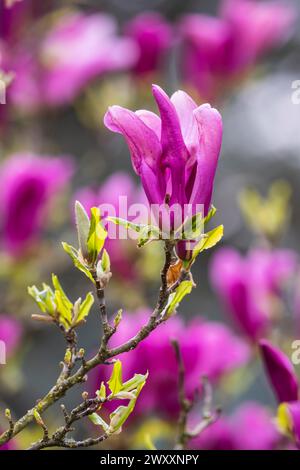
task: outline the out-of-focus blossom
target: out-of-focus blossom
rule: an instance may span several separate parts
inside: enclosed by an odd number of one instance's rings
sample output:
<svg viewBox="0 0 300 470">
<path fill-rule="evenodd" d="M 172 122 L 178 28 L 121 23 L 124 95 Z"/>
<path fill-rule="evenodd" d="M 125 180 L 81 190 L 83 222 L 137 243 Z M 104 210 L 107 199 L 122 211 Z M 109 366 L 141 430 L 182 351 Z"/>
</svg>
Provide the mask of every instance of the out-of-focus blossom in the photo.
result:
<svg viewBox="0 0 300 470">
<path fill-rule="evenodd" d="M 220 152 L 222 137 L 222 119 L 218 111 L 212 108 L 207 104 L 197 107 L 196 103 L 184 91 L 177 91 L 170 99 L 160 87 L 153 85 L 153 94 L 160 112 L 160 118 L 154 113 L 144 110 L 133 112 L 119 106 L 110 107 L 104 118 L 105 125 L 114 132 L 122 134 L 126 140 L 131 154 L 133 168 L 140 177 L 146 195 L 150 205 L 164 206 L 163 219 L 174 228 L 174 214 L 170 215 L 168 207 L 180 207 L 183 211 L 185 206 L 189 205 L 194 214 L 197 210 L 197 205 L 203 205 L 206 216 L 211 202 L 214 178 Z M 184 258 L 186 255 L 184 246 L 179 255 Z"/>
<path fill-rule="evenodd" d="M 210 276 L 212 284 L 231 317 L 244 333 L 254 341 L 266 333 L 271 325 L 274 315 L 278 310 L 281 291 L 284 285 L 296 271 L 297 257 L 292 251 L 286 250 L 271 251 L 258 249 L 250 252 L 247 257 L 242 257 L 235 249 L 225 248 L 218 251 L 213 257 L 210 269 Z"/>
<path fill-rule="evenodd" d="M 299 448 L 300 448 L 300 406 L 299 383 L 291 362 L 290 360 L 282 351 L 275 347 L 269 342 L 263 339 L 260 343 L 260 348 L 266 372 L 275 394 L 280 404 L 278 411 L 278 425 L 281 430 L 288 435 L 293 438 Z"/>
<path fill-rule="evenodd" d="M 0 222 L 2 229 L 2 242 L 7 250 L 16 255 L 20 255 L 27 246 L 38 234 L 41 228 L 46 209 L 54 196 L 69 181 L 72 174 L 72 164 L 69 158 L 61 158 L 43 157 L 38 155 L 30 154 L 16 154 L 7 159 L 0 167 L 0 183 L 2 190 L 0 201 Z"/>
<path fill-rule="evenodd" d="M 135 184 L 132 178 L 127 174 L 123 172 L 116 172 L 105 180 L 99 189 L 83 188 L 76 192 L 75 197 L 84 207 L 88 213 L 93 206 L 107 205 L 104 212 L 102 211 L 101 215 L 104 219 L 108 216 L 115 216 L 130 219 L 127 213 L 121 214 L 122 204 L 125 209 L 125 199 L 122 203 L 122 198 L 126 198 L 126 205 L 128 208 L 133 204 L 144 202 L 141 191 Z M 106 240 L 106 248 L 109 253 L 113 271 L 116 275 L 128 280 L 135 277 L 134 263 L 131 257 L 128 240 L 110 238 L 108 230 L 108 237 Z M 111 204 L 111 210 L 108 209 Z"/>
<path fill-rule="evenodd" d="M 282 1 L 261 2 L 254 0 L 223 0 L 221 3 L 220 14 L 218 18 L 200 14 L 188 14 L 181 20 L 179 28 L 183 42 L 182 59 L 183 77 L 185 81 L 197 89 L 200 95 L 206 100 L 215 100 L 223 90 L 244 74 L 249 71 L 262 56 L 266 52 L 283 42 L 290 34 L 296 13 L 290 4 Z"/>
<path fill-rule="evenodd" d="M 197 320 L 192 321 L 185 326 L 179 317 L 173 317 L 163 324 L 141 343 L 129 354 L 121 355 L 124 372 L 124 379 L 128 379 L 133 373 L 144 373 L 148 370 L 149 376 L 140 401 L 135 412 L 144 414 L 157 412 L 175 418 L 178 411 L 178 366 L 171 340 L 176 338 L 179 342 L 185 367 L 185 384 L 187 396 L 191 397 L 193 393 L 200 385 L 201 377 L 205 375 L 214 383 L 225 374 L 244 365 L 248 361 L 250 352 L 248 347 L 244 342 L 233 335 L 227 327 L 222 324 Z M 150 311 L 139 311 L 134 314 L 123 314 L 123 319 L 118 328 L 117 334 L 113 336 L 110 342 L 111 346 L 117 346 L 134 336 L 147 321 L 150 315 Z M 99 386 L 100 381 L 106 379 L 110 371 L 107 367 L 98 369 L 97 375 L 93 378 L 93 386 Z"/>
<path fill-rule="evenodd" d="M 6 349 L 6 354 L 11 355 L 15 350 L 19 344 L 21 338 L 22 332 L 22 328 L 19 322 L 15 319 L 8 315 L 0 314 L 0 341 L 4 342 Z"/>
<path fill-rule="evenodd" d="M 236 410 L 232 416 L 228 416 L 222 417 L 202 432 L 198 438 L 194 439 L 191 443 L 192 448 L 208 450 L 270 450 L 275 449 L 280 440 L 280 435 L 273 422 L 271 413 L 266 408 L 259 404 L 249 402 L 242 405 Z"/>
<path fill-rule="evenodd" d="M 125 34 L 129 37 L 134 40 L 138 47 L 139 51 L 138 59 L 134 65 L 133 70 L 135 74 L 142 75 L 157 72 L 162 64 L 167 52 L 170 48 L 173 40 L 171 27 L 167 22 L 160 14 L 153 12 L 148 12 L 138 15 L 126 25 Z"/>
<path fill-rule="evenodd" d="M 138 53 L 136 45 L 131 39 L 117 36 L 117 28 L 114 18 L 104 14 L 85 15 L 77 12 L 73 12 L 62 16 L 46 36 L 41 45 L 40 56 L 44 66 L 43 92 L 46 103 L 50 105 L 59 105 L 72 101 L 86 84 L 93 79 L 106 73 L 128 69 L 135 61 Z"/>
<path fill-rule="evenodd" d="M 7 443 L 2 445 L 2 447 L 0 444 L 0 451 L 6 451 L 13 450 L 17 450 L 17 446 L 14 440 L 11 440 Z M 0 434 L 1 436 L 2 431 L 0 428 Z"/>
<path fill-rule="evenodd" d="M 29 17 L 31 10 L 32 5 L 32 1 L 28 0 L 16 2 L 11 1 L 11 6 L 4 0 L 0 0 L 0 38 L 13 44 L 18 37 L 21 31 L 25 26 L 26 22 Z"/>
</svg>

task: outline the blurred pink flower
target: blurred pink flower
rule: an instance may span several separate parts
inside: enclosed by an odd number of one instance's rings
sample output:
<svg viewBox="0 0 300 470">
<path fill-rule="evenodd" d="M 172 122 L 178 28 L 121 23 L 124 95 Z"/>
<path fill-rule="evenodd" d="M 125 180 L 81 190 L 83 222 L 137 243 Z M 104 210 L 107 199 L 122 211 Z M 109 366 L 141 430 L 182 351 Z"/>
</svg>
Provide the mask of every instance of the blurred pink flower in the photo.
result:
<svg viewBox="0 0 300 470">
<path fill-rule="evenodd" d="M 210 268 L 211 283 L 232 319 L 248 337 L 255 341 L 267 332 L 271 325 L 274 314 L 275 299 L 279 300 L 284 283 L 288 281 L 296 271 L 297 265 L 297 255 L 290 250 L 277 250 L 273 251 L 263 250 L 252 250 L 246 257 L 242 257 L 235 249 L 225 248 L 216 252 L 213 256 Z"/>
<path fill-rule="evenodd" d="M 4 341 L 6 348 L 6 353 L 8 356 L 12 354 L 18 346 L 21 338 L 22 333 L 22 329 L 21 325 L 18 320 L 8 315 L 0 314 L 0 341 Z"/>
<path fill-rule="evenodd" d="M 198 438 L 192 440 L 190 447 L 194 449 L 215 450 L 272 450 L 276 448 L 280 440 L 280 435 L 272 419 L 271 413 L 264 407 L 257 403 L 248 402 L 243 404 L 230 416 L 221 416 L 220 419 L 203 431 Z"/>
<path fill-rule="evenodd" d="M 141 75 L 158 72 L 162 64 L 167 52 L 170 48 L 173 40 L 171 27 L 163 17 L 159 13 L 151 12 L 147 12 L 136 16 L 125 26 L 125 34 L 133 40 L 137 44 L 139 52 L 138 59 L 134 65 L 133 70 L 137 75 Z"/>
<path fill-rule="evenodd" d="M 185 382 L 187 395 L 191 397 L 200 384 L 201 377 L 205 375 L 214 383 L 225 374 L 246 364 L 250 355 L 249 347 L 241 340 L 232 334 L 227 327 L 219 323 L 208 322 L 196 319 L 184 325 L 180 317 L 173 317 L 163 324 L 128 354 L 120 355 L 124 372 L 124 379 L 130 378 L 135 373 L 145 373 L 150 372 L 135 413 L 144 415 L 148 413 L 160 413 L 175 418 L 178 411 L 178 390 L 177 386 L 178 374 L 178 367 L 175 356 L 174 350 L 171 344 L 171 339 L 177 339 L 180 345 L 186 372 Z M 141 310 L 133 314 L 123 314 L 123 319 L 118 328 L 118 332 L 110 341 L 110 346 L 117 346 L 129 339 L 137 333 L 141 326 L 145 324 L 150 315 L 149 311 Z M 93 379 L 92 387 L 99 386 L 100 382 L 107 379 L 111 369 L 107 367 L 98 369 Z"/>
<path fill-rule="evenodd" d="M 82 188 L 76 192 L 74 199 L 79 201 L 84 207 L 89 214 L 91 207 L 106 204 L 111 205 L 114 210 L 113 213 L 107 211 L 101 214 L 104 219 L 108 216 L 117 216 L 129 219 L 131 218 L 125 214 L 121 215 L 119 211 L 120 199 L 126 195 L 128 209 L 132 204 L 141 203 L 148 203 L 144 197 L 141 190 L 136 185 L 131 177 L 124 172 L 116 172 L 110 176 L 104 181 L 99 189 L 86 188 Z M 109 253 L 114 274 L 128 280 L 135 277 L 135 272 L 133 260 L 131 258 L 129 247 L 130 241 L 126 240 L 113 239 L 108 237 L 105 246 Z M 115 227 L 114 224 L 110 223 Z"/>
<path fill-rule="evenodd" d="M 220 17 L 212 17 L 200 14 L 190 14 L 183 17 L 179 25 L 179 30 L 183 41 L 182 50 L 182 59 L 183 77 L 186 82 L 196 88 L 203 100 L 215 100 L 223 89 L 227 87 L 233 80 L 238 78 L 256 64 L 262 55 L 281 43 L 289 36 L 296 16 L 296 12 L 290 3 L 281 1 L 262 2 L 254 0 L 221 0 Z"/>
<path fill-rule="evenodd" d="M 2 239 L 5 249 L 15 255 L 20 255 L 30 242 L 39 234 L 48 205 L 57 192 L 70 180 L 73 170 L 73 166 L 70 159 L 66 158 L 60 158 L 44 157 L 29 153 L 11 155 L 8 159 L 4 161 L 0 167 L 0 184 L 2 188 L 2 192 L 0 200 L 0 222 L 2 229 Z"/>
</svg>

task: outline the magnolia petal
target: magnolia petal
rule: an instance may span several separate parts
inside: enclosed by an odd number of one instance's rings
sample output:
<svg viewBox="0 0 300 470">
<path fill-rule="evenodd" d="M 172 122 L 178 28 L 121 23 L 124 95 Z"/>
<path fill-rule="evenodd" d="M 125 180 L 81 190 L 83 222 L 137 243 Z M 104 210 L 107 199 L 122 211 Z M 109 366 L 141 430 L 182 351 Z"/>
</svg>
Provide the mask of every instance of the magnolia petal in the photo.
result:
<svg viewBox="0 0 300 470">
<path fill-rule="evenodd" d="M 198 125 L 199 153 L 197 156 L 197 168 L 192 192 L 189 203 L 194 204 L 204 204 L 205 208 L 205 215 L 207 214 L 210 205 L 215 174 L 220 153 L 222 141 L 223 126 L 222 125 L 222 118 L 219 112 L 208 104 L 204 104 L 194 111 L 194 115 Z"/>
</svg>

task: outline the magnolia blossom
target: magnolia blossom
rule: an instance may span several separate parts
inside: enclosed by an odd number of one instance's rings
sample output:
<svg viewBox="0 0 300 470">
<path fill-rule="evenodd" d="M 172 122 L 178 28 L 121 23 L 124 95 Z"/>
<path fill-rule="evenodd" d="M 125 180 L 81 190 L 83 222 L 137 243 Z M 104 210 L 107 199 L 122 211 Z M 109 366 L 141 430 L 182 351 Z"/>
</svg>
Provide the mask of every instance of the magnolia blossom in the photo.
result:
<svg viewBox="0 0 300 470">
<path fill-rule="evenodd" d="M 178 411 L 178 366 L 171 340 L 175 338 L 179 341 L 185 367 L 185 382 L 186 392 L 190 399 L 195 389 L 200 387 L 201 376 L 206 376 L 213 382 L 218 381 L 221 377 L 237 368 L 246 364 L 250 356 L 249 348 L 244 342 L 232 334 L 228 328 L 220 323 L 208 322 L 197 319 L 192 321 L 185 325 L 179 317 L 174 317 L 154 331 L 131 352 L 120 356 L 123 366 L 125 380 L 129 378 L 135 373 L 145 373 L 149 371 L 147 386 L 143 389 L 142 398 L 137 404 L 135 415 L 150 413 L 159 413 L 175 419 Z M 143 310 L 133 314 L 123 313 L 123 318 L 117 332 L 110 341 L 110 345 L 115 347 L 134 336 L 147 321 L 151 313 Z M 111 369 L 105 366 L 99 368 L 93 379 L 92 387 L 99 386 L 100 382 L 107 379 Z"/>
<path fill-rule="evenodd" d="M 252 0 L 222 0 L 220 10 L 219 17 L 213 17 L 202 14 L 191 14 L 184 16 L 180 22 L 179 29 L 183 41 L 182 50 L 182 67 L 185 81 L 197 89 L 201 97 L 207 100 L 214 100 L 233 80 L 238 79 L 253 66 L 260 59 L 263 54 L 284 41 L 290 33 L 295 17 L 295 12 L 290 3 L 276 0 L 271 2 Z"/>
<path fill-rule="evenodd" d="M 126 25 L 125 34 L 133 40 L 134 40 L 138 47 L 139 51 L 138 59 L 133 67 L 134 74 L 141 75 L 157 72 L 168 50 L 172 44 L 172 33 L 170 25 L 164 19 L 160 14 L 153 12 L 147 12 L 136 16 Z"/>
<path fill-rule="evenodd" d="M 104 122 L 111 131 L 123 134 L 130 150 L 133 168 L 141 179 L 142 184 L 152 210 L 154 206 L 160 206 L 162 212 L 156 221 L 164 226 L 169 223 L 174 229 L 176 224 L 174 220 L 179 212 L 178 208 L 183 210 L 188 204 L 190 215 L 195 213 L 201 204 L 205 216 L 208 212 L 212 196 L 214 178 L 220 152 L 222 137 L 222 120 L 220 114 L 208 104 L 197 107 L 196 103 L 183 91 L 177 91 L 170 99 L 160 87 L 153 85 L 153 94 L 160 112 L 160 117 L 149 111 L 144 110 L 133 112 L 118 106 L 111 106 L 105 115 Z M 184 247 L 179 251 L 183 259 L 186 255 Z"/>
<path fill-rule="evenodd" d="M 292 434 L 298 447 L 300 448 L 300 403 L 299 382 L 289 358 L 277 348 L 273 346 L 270 342 L 263 340 L 260 343 L 261 352 L 266 372 L 278 401 L 282 405 L 279 407 L 278 420 L 279 426 L 290 435 Z"/>
<path fill-rule="evenodd" d="M 222 416 L 214 423 L 206 429 L 196 438 L 192 440 L 191 445 L 192 449 L 217 450 L 275 450 L 280 440 L 280 435 L 276 428 L 269 410 L 258 403 L 252 402 L 245 402 L 230 416 Z"/>
<path fill-rule="evenodd" d="M 282 288 L 296 271 L 297 263 L 297 256 L 290 250 L 279 250 L 271 251 L 258 249 L 251 251 L 247 257 L 242 257 L 235 249 L 227 248 L 218 250 L 213 257 L 210 268 L 210 274 L 211 282 L 220 299 L 233 320 L 246 335 L 254 341 L 268 331 L 277 312 Z"/>
<path fill-rule="evenodd" d="M 71 177 L 72 173 L 72 165 L 70 159 L 62 158 L 43 157 L 38 155 L 26 154 L 15 154 L 4 161 L 0 168 L 0 183 L 2 190 L 0 201 L 0 222 L 2 229 L 2 241 L 5 248 L 11 253 L 19 256 L 32 240 L 37 236 L 40 231 L 47 207 L 55 195 L 60 190 L 67 184 Z"/>
<path fill-rule="evenodd" d="M 97 190 L 89 187 L 82 188 L 76 192 L 74 199 L 80 201 L 88 213 L 93 206 L 100 206 L 101 212 L 101 217 L 105 220 L 109 216 L 115 216 L 130 220 L 131 218 L 127 210 L 134 204 L 140 203 L 145 205 L 147 202 L 143 196 L 142 192 L 135 184 L 132 178 L 127 174 L 123 172 L 117 172 L 107 178 Z M 130 242 L 118 238 L 110 235 L 111 228 L 114 236 L 118 228 L 111 222 L 108 228 L 108 237 L 105 243 L 110 256 L 113 272 L 118 276 L 123 277 L 127 280 L 136 276 L 133 260 L 131 256 Z"/>
</svg>

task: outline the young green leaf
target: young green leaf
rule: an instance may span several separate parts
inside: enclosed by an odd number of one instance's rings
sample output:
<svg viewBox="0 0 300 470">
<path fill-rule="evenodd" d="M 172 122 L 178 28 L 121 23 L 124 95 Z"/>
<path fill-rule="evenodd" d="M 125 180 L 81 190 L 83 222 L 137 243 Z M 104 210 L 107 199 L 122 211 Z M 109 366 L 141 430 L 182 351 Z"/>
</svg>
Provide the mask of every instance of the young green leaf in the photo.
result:
<svg viewBox="0 0 300 470">
<path fill-rule="evenodd" d="M 122 391 L 126 391 L 129 392 L 134 390 L 135 389 L 139 388 L 139 386 L 144 385 L 148 377 L 148 371 L 145 375 L 141 374 L 135 374 L 134 377 L 124 383 L 123 382 Z"/>
<path fill-rule="evenodd" d="M 97 392 L 96 390 L 96 394 L 99 398 L 104 399 L 106 398 L 106 388 L 104 383 L 102 380 L 100 388 Z"/>
<path fill-rule="evenodd" d="M 204 230 L 204 221 L 202 212 L 200 212 L 187 219 L 180 228 L 176 231 L 175 238 L 175 239 L 192 240 L 198 239 L 200 237 Z"/>
<path fill-rule="evenodd" d="M 155 226 L 149 225 L 145 225 L 140 232 L 140 235 L 138 239 L 138 247 L 140 248 L 153 241 L 162 239 L 161 238 L 161 233 L 159 228 Z"/>
<path fill-rule="evenodd" d="M 206 224 L 213 218 L 217 211 L 217 209 L 212 205 L 210 210 L 206 217 L 204 219 L 204 224 Z"/>
<path fill-rule="evenodd" d="M 96 413 L 91 413 L 93 414 L 89 415 L 89 419 L 90 419 L 92 423 L 98 426 L 101 426 L 105 432 L 107 432 L 109 428 L 109 425 Z"/>
<path fill-rule="evenodd" d="M 115 217 L 109 216 L 111 217 L 107 217 L 107 220 L 112 222 L 116 225 L 120 225 L 126 227 L 124 228 L 130 229 L 138 233 L 139 233 L 147 226 L 144 224 L 136 224 L 129 221 L 125 219 L 117 217 Z"/>
<path fill-rule="evenodd" d="M 71 327 L 72 319 L 73 303 L 70 301 L 63 290 L 61 285 L 56 275 L 52 274 L 52 279 L 53 285 L 55 289 L 54 295 L 57 311 L 59 317 L 59 321 L 67 328 Z"/>
<path fill-rule="evenodd" d="M 111 433 L 115 433 L 121 430 L 122 427 L 134 409 L 137 399 L 144 385 L 144 383 L 143 383 L 136 389 L 134 398 L 130 400 L 127 406 L 119 406 L 115 411 L 110 414 L 110 419 L 109 432 Z"/>
</svg>

